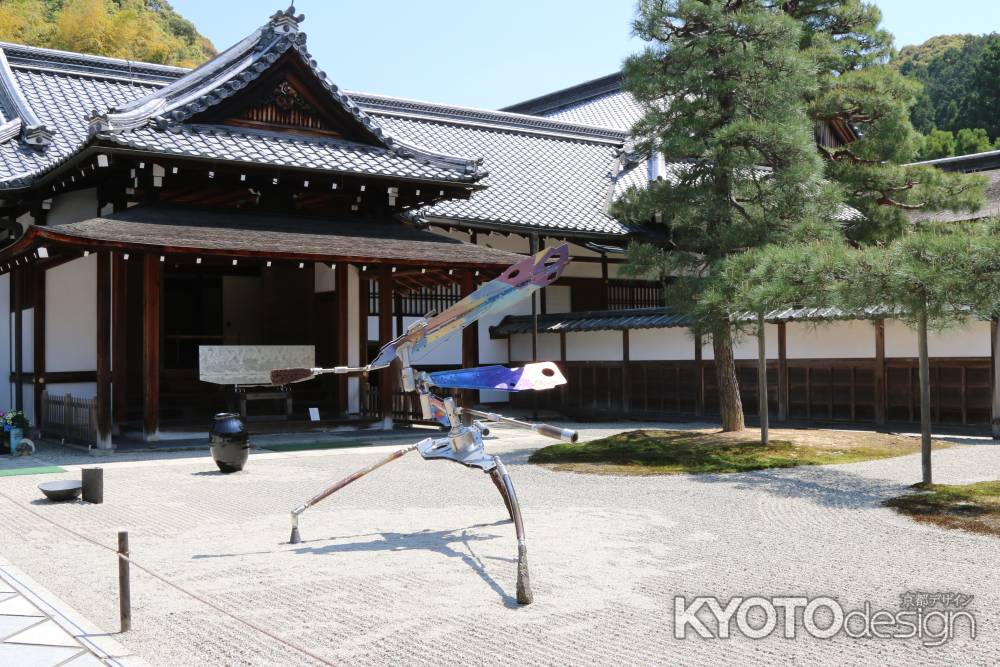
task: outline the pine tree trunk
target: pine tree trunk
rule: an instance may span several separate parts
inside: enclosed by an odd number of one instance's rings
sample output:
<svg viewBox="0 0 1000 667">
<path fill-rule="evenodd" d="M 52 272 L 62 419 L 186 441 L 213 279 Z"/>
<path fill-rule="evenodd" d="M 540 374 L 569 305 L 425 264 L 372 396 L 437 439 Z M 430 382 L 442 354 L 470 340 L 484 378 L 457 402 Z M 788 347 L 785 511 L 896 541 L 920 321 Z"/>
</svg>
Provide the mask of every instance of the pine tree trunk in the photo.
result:
<svg viewBox="0 0 1000 667">
<path fill-rule="evenodd" d="M 731 327 L 729 321 L 725 319 L 712 334 L 714 357 L 718 390 L 719 407 L 723 431 L 740 431 L 745 428 L 744 417 L 733 355 Z"/>
</svg>

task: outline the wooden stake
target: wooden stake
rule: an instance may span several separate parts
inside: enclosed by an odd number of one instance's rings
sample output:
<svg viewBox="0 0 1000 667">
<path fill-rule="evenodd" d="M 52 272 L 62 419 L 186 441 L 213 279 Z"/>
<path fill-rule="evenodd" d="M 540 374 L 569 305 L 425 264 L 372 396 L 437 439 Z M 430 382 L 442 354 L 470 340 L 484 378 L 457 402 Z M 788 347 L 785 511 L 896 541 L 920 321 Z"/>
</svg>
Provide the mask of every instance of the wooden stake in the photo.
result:
<svg viewBox="0 0 1000 667">
<path fill-rule="evenodd" d="M 119 531 L 118 536 L 118 551 L 119 557 L 118 561 L 120 617 L 120 631 L 125 632 L 131 630 L 131 607 L 130 584 L 130 570 L 129 563 L 126 559 L 129 555 L 128 531 Z"/>
<path fill-rule="evenodd" d="M 921 307 L 918 312 L 918 344 L 919 366 L 920 400 L 921 443 L 922 463 L 922 483 L 929 486 L 932 482 L 931 453 L 931 418 L 929 361 L 927 335 L 927 316 L 926 307 Z"/>
</svg>

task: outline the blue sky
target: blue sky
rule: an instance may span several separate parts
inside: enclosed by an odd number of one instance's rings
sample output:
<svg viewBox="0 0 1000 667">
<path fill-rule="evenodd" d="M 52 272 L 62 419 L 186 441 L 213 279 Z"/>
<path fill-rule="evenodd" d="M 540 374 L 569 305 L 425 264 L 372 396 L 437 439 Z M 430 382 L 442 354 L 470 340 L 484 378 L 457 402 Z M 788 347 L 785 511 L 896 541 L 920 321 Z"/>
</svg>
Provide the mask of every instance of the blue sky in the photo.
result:
<svg viewBox="0 0 1000 667">
<path fill-rule="evenodd" d="M 642 47 L 629 33 L 635 2 L 625 0 L 298 0 L 295 7 L 307 16 L 304 28 L 309 36 L 309 49 L 333 81 L 344 88 L 484 108 L 497 108 L 616 71 L 624 57 Z M 884 13 L 884 25 L 896 35 L 896 46 L 918 43 L 936 34 L 1000 32 L 1000 0 L 875 0 Z M 252 31 L 284 4 L 279 0 L 172 0 L 172 5 L 220 48 L 225 48 Z"/>
</svg>

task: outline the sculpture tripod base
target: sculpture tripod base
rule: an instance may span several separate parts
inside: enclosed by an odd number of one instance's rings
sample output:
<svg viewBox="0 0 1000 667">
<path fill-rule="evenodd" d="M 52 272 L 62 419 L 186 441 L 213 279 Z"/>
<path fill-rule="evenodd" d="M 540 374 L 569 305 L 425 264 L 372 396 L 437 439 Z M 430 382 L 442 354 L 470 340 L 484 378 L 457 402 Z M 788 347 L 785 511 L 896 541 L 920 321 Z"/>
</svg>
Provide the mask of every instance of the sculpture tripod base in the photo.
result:
<svg viewBox="0 0 1000 667">
<path fill-rule="evenodd" d="M 476 467 L 489 474 L 503 500 L 509 516 L 514 525 L 518 546 L 518 555 L 516 597 L 518 604 L 524 605 L 531 604 L 533 600 L 533 594 L 531 590 L 524 528 L 519 505 L 510 477 L 500 458 L 496 456 L 488 457 L 484 456 L 473 465 L 464 463 L 470 467 Z M 292 510 L 290 544 L 298 544 L 302 542 L 298 523 L 299 515 L 312 506 L 320 502 L 351 483 L 386 464 L 396 460 L 415 449 L 420 449 L 421 453 L 436 452 L 431 458 L 450 458 L 440 454 L 434 439 L 429 438 L 416 444 L 396 451 L 385 458 L 348 476 L 328 487 L 305 503 Z"/>
</svg>

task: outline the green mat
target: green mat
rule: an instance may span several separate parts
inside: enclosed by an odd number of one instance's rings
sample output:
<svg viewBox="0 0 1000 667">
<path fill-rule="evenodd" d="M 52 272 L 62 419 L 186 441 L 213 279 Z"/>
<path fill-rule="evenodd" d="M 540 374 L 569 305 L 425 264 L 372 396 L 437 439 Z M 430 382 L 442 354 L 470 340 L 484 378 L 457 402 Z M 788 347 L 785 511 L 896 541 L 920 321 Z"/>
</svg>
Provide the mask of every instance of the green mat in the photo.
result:
<svg viewBox="0 0 1000 667">
<path fill-rule="evenodd" d="M 58 466 L 38 466 L 40 467 L 0 468 L 0 477 L 27 475 L 44 474 L 66 472 L 65 469 Z"/>
<path fill-rule="evenodd" d="M 276 452 L 284 452 L 331 449 L 354 447 L 371 444 L 369 442 L 363 441 L 328 441 L 326 442 L 296 443 L 281 443 L 262 445 L 253 445 L 257 448 Z"/>
</svg>

